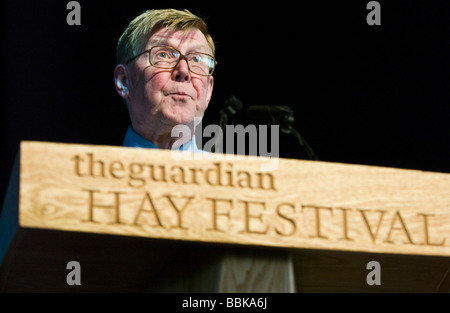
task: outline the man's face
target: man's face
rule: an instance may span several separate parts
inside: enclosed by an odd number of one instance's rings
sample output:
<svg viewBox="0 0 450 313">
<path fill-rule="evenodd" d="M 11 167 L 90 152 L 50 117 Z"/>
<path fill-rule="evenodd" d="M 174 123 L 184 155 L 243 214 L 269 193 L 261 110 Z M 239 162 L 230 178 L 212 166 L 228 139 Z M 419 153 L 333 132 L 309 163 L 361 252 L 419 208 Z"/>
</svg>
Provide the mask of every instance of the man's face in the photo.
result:
<svg viewBox="0 0 450 313">
<path fill-rule="evenodd" d="M 145 53 L 127 66 L 125 70 L 128 80 L 128 93 L 125 99 L 127 99 L 132 123 L 135 130 L 159 127 L 164 129 L 168 129 L 179 124 L 184 124 L 192 126 L 195 117 L 202 118 L 211 98 L 213 87 L 213 76 L 200 76 L 189 71 L 186 60 L 181 60 L 175 69 L 161 69 L 150 65 L 148 53 Z M 180 30 L 172 31 L 167 28 L 163 28 L 152 35 L 143 50 L 147 50 L 154 46 L 169 46 L 179 50 L 183 55 L 192 52 L 200 52 L 212 54 L 205 37 L 200 30 L 194 28 L 188 32 Z"/>
</svg>

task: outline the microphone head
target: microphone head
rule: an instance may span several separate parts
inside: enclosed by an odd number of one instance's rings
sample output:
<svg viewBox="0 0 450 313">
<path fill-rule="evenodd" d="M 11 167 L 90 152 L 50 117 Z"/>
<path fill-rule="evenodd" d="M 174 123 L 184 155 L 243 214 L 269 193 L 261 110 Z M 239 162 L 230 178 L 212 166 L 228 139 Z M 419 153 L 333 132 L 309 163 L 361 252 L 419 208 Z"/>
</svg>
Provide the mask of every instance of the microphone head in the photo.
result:
<svg viewBox="0 0 450 313">
<path fill-rule="evenodd" d="M 225 102 L 225 106 L 227 111 L 233 115 L 242 110 L 243 106 L 243 105 L 242 101 L 237 98 L 233 95 L 232 95 L 228 97 L 228 98 Z"/>
</svg>

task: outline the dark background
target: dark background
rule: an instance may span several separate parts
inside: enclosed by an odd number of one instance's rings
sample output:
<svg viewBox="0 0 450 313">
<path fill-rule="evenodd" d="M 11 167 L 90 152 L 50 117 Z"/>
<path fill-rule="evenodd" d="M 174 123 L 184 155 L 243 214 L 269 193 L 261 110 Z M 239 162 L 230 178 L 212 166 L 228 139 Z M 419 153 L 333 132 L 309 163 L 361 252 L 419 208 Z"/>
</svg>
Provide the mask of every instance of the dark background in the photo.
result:
<svg viewBox="0 0 450 313">
<path fill-rule="evenodd" d="M 233 94 L 244 102 L 244 110 L 229 120 L 228 124 L 264 124 L 268 121 L 249 120 L 244 111 L 250 105 L 289 105 L 295 112 L 295 128 L 304 136 L 320 159 L 324 161 L 371 165 L 444 172 L 450 172 L 449 151 L 449 107 L 450 1 L 381 1 L 381 26 L 369 26 L 366 22 L 368 1 L 270 1 L 248 2 L 218 1 L 172 2 L 155 6 L 153 1 L 78 1 L 81 6 L 81 26 L 69 26 L 66 22 L 68 1 L 10 1 L 1 3 L 2 58 L 1 145 L 1 197 L 3 197 L 20 140 L 116 145 L 121 145 L 129 120 L 124 104 L 114 89 L 115 46 L 120 35 L 133 18 L 149 8 L 185 8 L 206 19 L 217 46 L 217 66 L 213 96 L 202 125 L 219 124 L 219 112 L 228 96 Z M 281 133 L 280 156 L 287 158 L 307 158 L 293 136 Z"/>
</svg>

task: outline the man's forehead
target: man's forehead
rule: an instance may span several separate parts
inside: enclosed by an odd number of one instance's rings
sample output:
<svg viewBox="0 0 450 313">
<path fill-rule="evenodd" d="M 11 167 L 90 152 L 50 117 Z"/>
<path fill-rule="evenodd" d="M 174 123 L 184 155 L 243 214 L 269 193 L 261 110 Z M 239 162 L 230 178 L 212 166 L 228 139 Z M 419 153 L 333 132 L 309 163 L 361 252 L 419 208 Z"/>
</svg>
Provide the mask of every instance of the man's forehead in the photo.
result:
<svg viewBox="0 0 450 313">
<path fill-rule="evenodd" d="M 193 28 L 187 31 L 183 30 L 172 30 L 168 28 L 163 28 L 152 34 L 147 42 L 147 48 L 156 45 L 168 45 L 177 48 L 182 46 L 188 49 L 202 49 L 208 52 L 209 47 L 205 37 L 201 31 L 197 28 Z"/>
</svg>

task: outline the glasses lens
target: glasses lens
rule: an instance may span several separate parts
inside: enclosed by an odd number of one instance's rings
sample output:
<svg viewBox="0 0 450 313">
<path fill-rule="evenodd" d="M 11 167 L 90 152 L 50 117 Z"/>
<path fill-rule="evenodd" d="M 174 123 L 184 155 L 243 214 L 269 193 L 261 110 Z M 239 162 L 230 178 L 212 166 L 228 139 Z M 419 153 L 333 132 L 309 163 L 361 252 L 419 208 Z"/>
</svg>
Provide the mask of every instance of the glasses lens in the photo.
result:
<svg viewBox="0 0 450 313">
<path fill-rule="evenodd" d="M 149 54 L 150 58 L 150 63 L 154 66 L 159 68 L 168 69 L 174 68 L 178 63 L 181 56 L 180 52 L 172 48 L 163 46 L 156 46 L 151 49 Z M 186 60 L 188 63 L 190 71 L 196 74 L 201 75 L 210 75 L 213 73 L 214 69 L 216 63 L 214 58 L 208 54 L 200 53 L 191 53 L 186 55 Z"/>
<path fill-rule="evenodd" d="M 168 47 L 155 47 L 151 49 L 150 54 L 150 63 L 154 66 L 160 68 L 165 68 L 167 69 L 175 67 L 180 57 L 180 53 L 177 51 Z"/>
<path fill-rule="evenodd" d="M 210 75 L 214 72 L 215 62 L 214 58 L 206 54 L 200 53 L 194 53 L 186 55 L 190 69 L 192 72 L 200 75 Z"/>
</svg>

